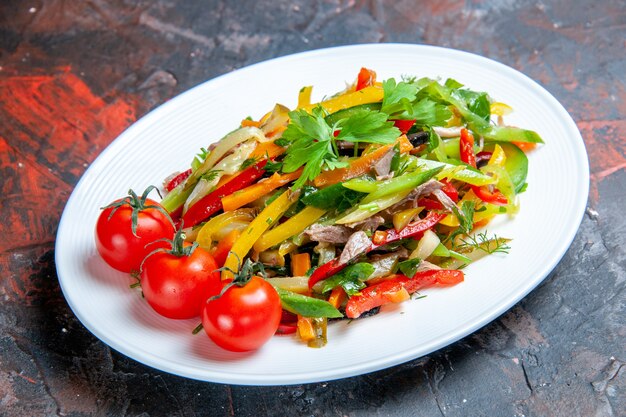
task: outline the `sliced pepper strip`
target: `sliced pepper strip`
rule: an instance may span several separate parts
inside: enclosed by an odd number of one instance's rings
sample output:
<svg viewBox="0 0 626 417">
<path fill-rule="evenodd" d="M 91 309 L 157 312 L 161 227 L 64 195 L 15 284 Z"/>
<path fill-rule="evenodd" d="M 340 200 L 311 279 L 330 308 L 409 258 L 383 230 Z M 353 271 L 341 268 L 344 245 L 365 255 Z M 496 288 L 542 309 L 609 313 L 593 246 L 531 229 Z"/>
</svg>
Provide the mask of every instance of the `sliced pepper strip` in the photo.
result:
<svg viewBox="0 0 626 417">
<path fill-rule="evenodd" d="M 477 167 L 476 162 L 476 156 L 473 148 L 474 146 L 474 138 L 472 134 L 464 127 L 461 131 L 459 144 L 460 148 L 460 157 L 461 161 L 475 168 Z"/>
<path fill-rule="evenodd" d="M 225 196 L 221 199 L 224 211 L 231 211 L 250 203 L 262 197 L 275 189 L 287 184 L 296 179 L 302 174 L 302 168 L 292 173 L 282 175 L 275 173 L 268 179 L 257 183 L 235 192 L 232 194 Z"/>
<path fill-rule="evenodd" d="M 420 237 L 425 231 L 430 229 L 442 220 L 446 215 L 446 214 L 430 211 L 425 218 L 412 222 L 398 232 L 393 228 L 383 232 L 374 232 L 372 249 L 394 242 L 398 240 L 410 237 Z"/>
<path fill-rule="evenodd" d="M 432 286 L 450 286 L 458 284 L 464 280 L 464 273 L 459 270 L 431 270 L 427 271 L 418 272 L 411 278 L 401 274 L 394 275 L 384 281 L 366 288 L 362 290 L 360 294 L 352 297 L 348 300 L 345 310 L 347 318 L 357 318 L 362 314 L 376 307 L 392 302 L 397 302 L 397 298 L 400 292 L 404 290 L 410 294 L 414 293 L 421 289 Z"/>
<path fill-rule="evenodd" d="M 382 101 L 384 93 L 382 88 L 375 86 L 370 86 L 354 92 L 341 95 L 337 97 L 324 101 L 301 107 L 309 112 L 314 108 L 318 106 L 322 107 L 330 114 L 335 112 L 362 104 L 373 103 Z"/>
<path fill-rule="evenodd" d="M 476 156 L 473 149 L 474 143 L 474 139 L 467 129 L 463 128 L 461 132 L 460 140 L 459 144 L 460 148 L 460 156 L 462 161 L 475 168 L 476 168 Z M 492 190 L 487 186 L 478 187 L 480 186 L 471 185 L 472 189 L 478 198 L 487 203 L 498 205 L 508 205 L 508 200 L 499 190 L 495 189 Z"/>
<path fill-rule="evenodd" d="M 376 72 L 372 70 L 362 67 L 358 75 L 355 90 L 358 91 L 363 89 L 367 87 L 375 85 L 376 81 Z"/>
<path fill-rule="evenodd" d="M 186 211 L 182 216 L 182 220 L 185 227 L 191 227 L 203 221 L 215 213 L 223 208 L 221 199 L 225 196 L 233 193 L 253 183 L 260 178 L 265 172 L 264 168 L 268 160 L 263 160 L 248 168 L 235 177 L 230 181 L 215 190 L 199 200 Z"/>
<path fill-rule="evenodd" d="M 173 177 L 164 187 L 164 189 L 168 192 L 172 191 L 172 190 L 184 181 L 191 175 L 192 171 L 193 170 L 189 169 Z"/>
<path fill-rule="evenodd" d="M 257 241 L 254 246 L 255 251 L 260 252 L 280 243 L 297 234 L 301 233 L 304 229 L 317 221 L 327 211 L 311 206 L 307 206 L 298 213 L 283 223 L 277 226 L 273 229 L 264 233 Z"/>
<path fill-rule="evenodd" d="M 350 163 L 350 166 L 329 171 L 324 171 L 314 179 L 314 183 L 317 188 L 330 185 L 363 175 L 371 170 L 374 164 L 382 158 L 395 145 L 389 144 L 380 147 L 370 153 L 362 156 Z"/>
<path fill-rule="evenodd" d="M 285 152 L 285 148 L 277 145 L 273 142 L 268 141 L 268 142 L 259 143 L 249 156 L 249 158 L 265 158 L 269 157 L 271 159 L 277 157 Z"/>
<path fill-rule="evenodd" d="M 223 280 L 228 280 L 233 278 L 233 271 L 238 272 L 240 265 L 245 257 L 258 239 L 271 225 L 283 215 L 296 200 L 290 197 L 291 191 L 287 190 L 269 205 L 252 221 L 235 242 L 226 260 L 221 276 Z"/>
</svg>

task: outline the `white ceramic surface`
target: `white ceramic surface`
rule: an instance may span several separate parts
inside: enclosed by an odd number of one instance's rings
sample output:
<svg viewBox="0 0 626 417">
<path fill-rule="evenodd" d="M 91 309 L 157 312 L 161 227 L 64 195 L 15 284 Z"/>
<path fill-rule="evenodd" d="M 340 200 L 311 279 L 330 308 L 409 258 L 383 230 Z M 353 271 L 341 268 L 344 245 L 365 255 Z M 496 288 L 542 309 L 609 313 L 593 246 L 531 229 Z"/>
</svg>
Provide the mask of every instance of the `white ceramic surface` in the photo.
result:
<svg viewBox="0 0 626 417">
<path fill-rule="evenodd" d="M 583 216 L 588 192 L 589 168 L 583 141 L 569 114 L 548 92 L 526 76 L 500 63 L 470 53 L 429 46 L 392 44 L 376 44 L 325 49 L 283 57 L 247 67 L 206 82 L 164 104 L 127 129 L 91 165 L 74 190 L 63 213 L 56 242 L 56 264 L 63 293 L 76 316 L 93 333 L 112 348 L 148 366 L 190 378 L 225 383 L 265 385 L 290 384 L 329 380 L 366 373 L 408 361 L 450 344 L 494 320 L 538 285 L 555 267 L 571 243 Z M 466 268 L 466 281 L 452 288 L 425 290 L 426 298 L 383 309 L 381 313 L 368 319 L 330 324 L 328 345 L 322 349 L 310 349 L 289 336 L 275 337 L 257 352 L 242 354 L 228 353 L 216 347 L 204 334 L 191 336 L 197 320 L 175 321 L 160 317 L 129 287 L 130 277 L 110 269 L 96 254 L 93 232 L 100 207 L 132 189 L 139 191 L 151 184 L 158 184 L 172 172 L 185 169 L 195 153 L 234 128 L 244 116 L 259 117 L 279 102 L 294 108 L 300 87 L 314 85 L 314 100 L 338 91 L 355 77 L 362 65 L 377 71 L 379 79 L 409 75 L 454 78 L 474 89 L 488 91 L 493 98 L 508 103 L 516 110 L 506 121 L 537 131 L 547 143 L 529 155 L 528 190 L 521 195 L 521 211 L 514 220 L 501 222 L 489 231 L 512 239 L 510 255 L 489 257 Z"/>
</svg>

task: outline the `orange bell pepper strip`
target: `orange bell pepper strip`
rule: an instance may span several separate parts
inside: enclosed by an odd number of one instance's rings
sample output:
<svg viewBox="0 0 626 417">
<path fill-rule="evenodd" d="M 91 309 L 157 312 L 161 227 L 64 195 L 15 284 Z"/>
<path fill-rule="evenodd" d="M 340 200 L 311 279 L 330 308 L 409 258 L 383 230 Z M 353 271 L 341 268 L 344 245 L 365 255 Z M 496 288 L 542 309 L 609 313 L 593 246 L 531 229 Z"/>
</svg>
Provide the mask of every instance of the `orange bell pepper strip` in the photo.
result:
<svg viewBox="0 0 626 417">
<path fill-rule="evenodd" d="M 311 261 L 310 256 L 307 252 L 303 253 L 293 254 L 291 257 L 291 270 L 293 276 L 305 276 L 307 272 L 311 269 Z"/>
<path fill-rule="evenodd" d="M 300 338 L 304 341 L 310 341 L 316 338 L 316 333 L 314 328 L 312 319 L 308 317 L 304 317 L 299 315 L 298 317 L 297 324 L 298 334 Z"/>
<path fill-rule="evenodd" d="M 336 169 L 329 171 L 324 171 L 313 180 L 316 187 L 322 187 L 331 185 L 366 174 L 371 170 L 374 164 L 378 161 L 395 145 L 392 144 L 382 146 L 371 152 L 362 156 L 350 163 L 349 167 Z"/>
<path fill-rule="evenodd" d="M 248 119 L 243 119 L 241 122 L 241 126 L 244 127 L 257 127 L 257 128 L 261 126 L 261 122 Z"/>
<path fill-rule="evenodd" d="M 330 295 L 328 301 L 333 307 L 338 308 L 345 300 L 347 296 L 346 292 L 345 291 L 341 286 L 337 286 L 332 290 Z"/>
<path fill-rule="evenodd" d="M 395 143 L 381 146 L 351 162 L 348 167 L 323 172 L 314 179 L 314 183 L 316 187 L 323 187 L 331 185 L 357 177 L 368 173 L 379 160 L 391 149 L 397 144 L 401 153 L 406 153 L 413 149 L 413 146 L 405 135 L 400 135 Z"/>
<path fill-rule="evenodd" d="M 295 180 L 301 175 L 302 169 L 301 169 L 291 173 L 281 175 L 274 173 L 271 177 L 264 181 L 259 182 L 222 198 L 222 204 L 225 211 L 232 211 L 256 200 L 262 197 L 272 191 Z"/>
<path fill-rule="evenodd" d="M 277 145 L 271 141 L 259 143 L 255 149 L 251 153 L 248 158 L 264 158 L 268 157 L 271 159 L 277 157 L 285 152 L 285 148 Z"/>
</svg>

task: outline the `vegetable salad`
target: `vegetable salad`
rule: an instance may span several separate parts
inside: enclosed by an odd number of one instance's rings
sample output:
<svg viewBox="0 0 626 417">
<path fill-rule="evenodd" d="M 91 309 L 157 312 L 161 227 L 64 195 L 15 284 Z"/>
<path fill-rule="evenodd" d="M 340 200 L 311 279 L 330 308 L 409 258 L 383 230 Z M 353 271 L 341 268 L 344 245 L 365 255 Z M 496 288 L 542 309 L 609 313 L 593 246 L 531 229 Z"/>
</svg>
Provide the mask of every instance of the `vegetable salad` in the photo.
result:
<svg viewBox="0 0 626 417">
<path fill-rule="evenodd" d="M 311 103 L 312 86 L 302 87 L 294 110 L 280 104 L 258 119 L 246 117 L 239 127 L 197 155 L 185 171 L 171 175 L 164 183 L 165 196 L 159 204 L 149 200 L 148 208 L 169 215 L 177 234 L 168 229 L 159 240 L 152 236 L 143 242 L 160 241 L 139 266 L 137 278 L 149 303 L 160 313 L 173 318 L 201 317 L 204 330 L 216 344 L 232 351 L 257 349 L 274 334 L 292 334 L 313 348 L 327 344 L 327 321 L 342 318 L 354 319 L 377 313 L 381 306 L 420 297 L 419 290 L 434 286 L 452 286 L 464 281 L 463 267 L 487 255 L 509 252 L 509 240 L 484 231 L 495 216 L 513 216 L 519 211 L 518 196 L 527 188 L 528 152 L 543 141 L 536 132 L 506 125 L 504 119 L 513 109 L 482 92 L 470 90 L 456 80 L 409 77 L 379 81 L 374 71 L 364 68 L 347 88 L 320 102 Z M 111 220 L 111 208 L 120 211 L 119 204 L 128 204 L 126 221 L 134 224 L 145 208 L 147 193 L 140 198 L 134 194 L 106 209 Z M 192 273 L 188 259 L 198 252 L 205 258 L 200 275 Z M 185 315 L 163 313 L 163 304 L 173 311 L 186 310 Z M 250 303 L 252 293 L 262 300 L 258 306 Z M 133 232 L 128 239 L 142 237 Z"/>
</svg>

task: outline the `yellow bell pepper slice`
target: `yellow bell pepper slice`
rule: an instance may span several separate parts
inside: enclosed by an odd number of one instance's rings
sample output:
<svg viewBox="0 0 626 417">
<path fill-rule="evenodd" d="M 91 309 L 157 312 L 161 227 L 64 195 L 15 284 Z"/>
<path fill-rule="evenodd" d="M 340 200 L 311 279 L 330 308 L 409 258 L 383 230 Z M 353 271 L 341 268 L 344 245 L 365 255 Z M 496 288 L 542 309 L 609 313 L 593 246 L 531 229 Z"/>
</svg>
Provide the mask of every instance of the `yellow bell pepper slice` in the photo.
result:
<svg viewBox="0 0 626 417">
<path fill-rule="evenodd" d="M 298 98 L 298 102 L 297 107 L 298 109 L 311 105 L 311 95 L 313 87 L 311 86 L 305 86 L 299 91 Z"/>
<path fill-rule="evenodd" d="M 334 113 L 338 111 L 359 105 L 380 102 L 383 98 L 383 89 L 376 86 L 370 86 L 357 91 L 341 95 L 322 102 L 302 106 L 302 108 L 309 112 L 320 104 L 328 113 Z"/>
<path fill-rule="evenodd" d="M 308 206 L 285 222 L 273 229 L 263 234 L 254 245 L 254 250 L 260 252 L 280 243 L 301 232 L 320 218 L 327 211 L 312 206 Z"/>
<path fill-rule="evenodd" d="M 488 165 L 502 166 L 501 167 L 505 166 L 506 160 L 506 155 L 502 147 L 497 144 L 496 144 L 494 148 L 494 150 L 490 159 L 488 162 Z"/>
<path fill-rule="evenodd" d="M 501 102 L 495 102 L 490 105 L 490 110 L 491 114 L 498 116 L 505 116 L 513 112 L 513 108 L 506 104 Z"/>
<path fill-rule="evenodd" d="M 234 222 L 251 222 L 254 218 L 254 209 L 239 209 L 241 210 L 227 211 L 214 217 L 202 226 L 195 239 L 201 247 L 207 250 L 211 249 L 214 240 L 218 240 L 215 237 L 221 229 Z"/>
<path fill-rule="evenodd" d="M 235 242 L 226 260 L 221 276 L 222 280 L 234 279 L 233 271 L 238 272 L 243 260 L 255 243 L 268 228 L 282 216 L 297 199 L 295 194 L 290 198 L 291 191 L 287 190 L 269 205 L 252 221 Z"/>
</svg>

